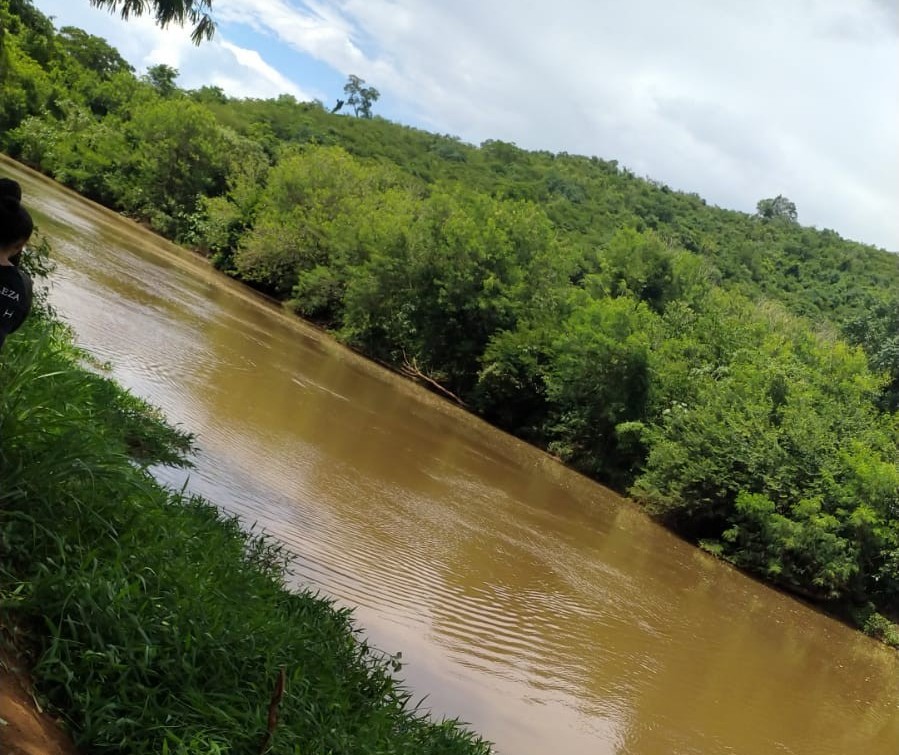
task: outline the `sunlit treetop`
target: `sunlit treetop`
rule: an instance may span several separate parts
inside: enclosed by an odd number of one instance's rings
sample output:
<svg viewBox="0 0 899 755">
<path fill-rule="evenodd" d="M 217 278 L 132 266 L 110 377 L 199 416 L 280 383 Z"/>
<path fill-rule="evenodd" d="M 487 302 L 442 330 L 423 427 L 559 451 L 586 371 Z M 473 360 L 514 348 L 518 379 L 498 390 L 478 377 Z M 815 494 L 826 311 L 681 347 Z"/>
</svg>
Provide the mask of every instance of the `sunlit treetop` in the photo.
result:
<svg viewBox="0 0 899 755">
<path fill-rule="evenodd" d="M 196 45 L 205 39 L 211 39 L 215 32 L 215 24 L 210 14 L 212 9 L 212 0 L 90 0 L 91 5 L 107 9 L 111 12 L 120 12 L 123 19 L 127 19 L 132 15 L 139 16 L 152 11 L 158 26 L 165 27 L 174 21 L 179 24 L 191 23 L 194 27 L 191 33 L 191 39 Z"/>
</svg>

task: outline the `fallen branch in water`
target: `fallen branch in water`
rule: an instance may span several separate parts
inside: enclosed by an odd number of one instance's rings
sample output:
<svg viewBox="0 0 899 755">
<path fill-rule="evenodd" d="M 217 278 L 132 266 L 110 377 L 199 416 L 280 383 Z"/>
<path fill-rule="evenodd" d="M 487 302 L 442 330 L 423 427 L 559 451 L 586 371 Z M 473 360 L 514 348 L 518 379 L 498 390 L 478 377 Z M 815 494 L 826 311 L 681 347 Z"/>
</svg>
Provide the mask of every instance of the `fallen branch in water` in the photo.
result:
<svg viewBox="0 0 899 755">
<path fill-rule="evenodd" d="M 403 364 L 400 370 L 402 374 L 415 380 L 421 381 L 427 384 L 433 388 L 438 392 L 454 401 L 461 406 L 467 408 L 465 402 L 459 397 L 448 389 L 443 386 L 436 380 L 423 372 L 420 368 L 415 357 L 410 360 L 403 350 Z"/>
</svg>

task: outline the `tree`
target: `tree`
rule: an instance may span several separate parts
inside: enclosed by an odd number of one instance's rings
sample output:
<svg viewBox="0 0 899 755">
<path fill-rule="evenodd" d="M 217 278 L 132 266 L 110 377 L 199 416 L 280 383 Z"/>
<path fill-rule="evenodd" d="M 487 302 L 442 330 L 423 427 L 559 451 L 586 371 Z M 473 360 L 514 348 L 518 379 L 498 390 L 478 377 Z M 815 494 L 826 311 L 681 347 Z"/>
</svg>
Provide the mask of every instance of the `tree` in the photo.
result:
<svg viewBox="0 0 899 755">
<path fill-rule="evenodd" d="M 221 87 L 212 85 L 203 85 L 198 89 L 190 91 L 190 96 L 197 102 L 205 104 L 223 104 L 227 103 L 227 96 Z"/>
<path fill-rule="evenodd" d="M 209 109 L 187 99 L 179 100 L 159 100 L 140 106 L 127 127 L 127 137 L 136 147 L 123 163 L 123 173 L 130 178 L 131 190 L 121 200 L 125 209 L 148 219 L 155 229 L 179 238 L 186 230 L 187 218 L 196 210 L 199 196 L 220 194 L 225 188 L 225 174 L 229 155 L 222 129 Z"/>
<path fill-rule="evenodd" d="M 621 296 L 631 294 L 644 301 L 657 311 L 661 311 L 666 300 L 672 292 L 672 267 L 673 255 L 661 238 L 652 231 L 641 233 L 630 228 L 618 229 L 602 250 L 600 260 L 601 273 L 593 278 L 593 283 L 612 296 Z"/>
<path fill-rule="evenodd" d="M 796 223 L 798 219 L 796 205 L 786 197 L 779 195 L 777 197 L 764 199 L 760 200 L 757 204 L 757 212 L 756 216 L 764 220 L 782 220 L 791 223 Z"/>
<path fill-rule="evenodd" d="M 83 67 L 95 73 L 102 78 L 107 79 L 119 72 L 133 72 L 133 68 L 124 60 L 116 49 L 111 46 L 103 39 L 87 33 L 81 29 L 69 25 L 61 28 L 57 36 L 57 42 L 62 49 Z"/>
<path fill-rule="evenodd" d="M 630 453 L 623 453 L 620 425 L 630 425 L 643 419 L 649 390 L 649 374 L 650 331 L 656 317 L 645 303 L 627 297 L 594 299 L 581 291 L 573 295 L 573 311 L 553 334 L 547 364 L 542 368 L 550 414 L 546 426 L 550 450 L 577 468 L 620 484 L 628 479 Z"/>
<path fill-rule="evenodd" d="M 28 116 L 41 112 L 52 99 L 54 92 L 53 82 L 48 74 L 31 58 L 20 50 L 16 44 L 11 44 L 4 50 L 5 58 L 2 62 L 2 73 L 0 73 L 0 144 L 8 144 L 8 133 Z"/>
<path fill-rule="evenodd" d="M 385 253 L 378 249 L 358 270 L 347 288 L 343 334 L 349 342 L 374 351 L 380 359 L 399 361 L 409 357 L 417 368 L 460 396 L 467 393 L 477 379 L 478 363 L 493 333 L 514 328 L 522 310 L 546 303 L 545 288 L 560 279 L 554 267 L 561 259 L 548 218 L 533 204 L 499 199 L 457 187 L 435 189 L 414 208 L 410 220 L 397 219 L 396 227 L 401 230 Z"/>
<path fill-rule="evenodd" d="M 127 20 L 131 15 L 140 16 L 149 10 L 154 13 L 157 24 L 163 28 L 174 22 L 183 25 L 186 21 L 194 25 L 191 35 L 192 41 L 197 44 L 204 40 L 211 39 L 215 31 L 215 24 L 210 15 L 212 8 L 212 0 L 89 0 L 94 7 L 106 8 L 111 12 L 120 11 L 122 18 Z"/>
<path fill-rule="evenodd" d="M 145 78 L 157 91 L 162 98 L 171 96 L 177 89 L 175 82 L 179 74 L 178 70 L 165 64 L 158 64 L 148 68 L 146 73 Z"/>
<path fill-rule="evenodd" d="M 358 160 L 339 147 L 316 147 L 285 156 L 268 176 L 253 230 L 243 240 L 235 259 L 236 269 L 246 278 L 257 282 L 280 296 L 293 294 L 293 306 L 308 316 L 331 319 L 334 315 L 331 299 L 321 294 L 323 280 L 317 268 L 329 269 L 331 278 L 341 277 L 345 268 L 359 262 L 369 247 L 380 247 L 388 243 L 382 236 L 379 225 L 398 214 L 393 212 L 378 214 L 378 203 L 383 205 L 394 188 L 402 191 L 396 171 Z M 411 212 L 393 222 L 397 230 L 409 227 Z M 376 241 L 366 240 L 373 235 Z"/>
<path fill-rule="evenodd" d="M 844 331 L 848 339 L 854 344 L 862 346 L 869 358 L 869 363 L 874 370 L 887 375 L 887 383 L 882 387 L 881 404 L 893 413 L 899 408 L 899 300 L 892 299 L 867 307 L 864 312 L 844 326 Z"/>
<path fill-rule="evenodd" d="M 356 116 L 366 118 L 372 118 L 371 108 L 373 103 L 379 99 L 380 93 L 373 87 L 364 87 L 365 81 L 355 75 L 351 74 L 344 88 L 347 98 L 346 103 L 352 107 Z"/>
</svg>

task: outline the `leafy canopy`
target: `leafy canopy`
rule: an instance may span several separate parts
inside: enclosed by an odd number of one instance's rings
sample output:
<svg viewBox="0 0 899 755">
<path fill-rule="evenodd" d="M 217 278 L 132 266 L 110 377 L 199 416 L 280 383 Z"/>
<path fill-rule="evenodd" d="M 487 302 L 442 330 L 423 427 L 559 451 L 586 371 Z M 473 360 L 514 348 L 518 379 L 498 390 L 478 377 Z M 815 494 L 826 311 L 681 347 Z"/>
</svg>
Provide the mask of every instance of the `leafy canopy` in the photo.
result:
<svg viewBox="0 0 899 755">
<path fill-rule="evenodd" d="M 210 14 L 212 9 L 212 0 L 89 0 L 93 6 L 107 9 L 111 12 L 120 12 L 123 19 L 128 19 L 131 15 L 140 16 L 152 12 L 158 25 L 165 27 L 174 21 L 179 24 L 189 23 L 194 25 L 191 36 L 194 43 L 198 44 L 205 39 L 211 39 L 215 31 L 215 24 Z"/>
</svg>

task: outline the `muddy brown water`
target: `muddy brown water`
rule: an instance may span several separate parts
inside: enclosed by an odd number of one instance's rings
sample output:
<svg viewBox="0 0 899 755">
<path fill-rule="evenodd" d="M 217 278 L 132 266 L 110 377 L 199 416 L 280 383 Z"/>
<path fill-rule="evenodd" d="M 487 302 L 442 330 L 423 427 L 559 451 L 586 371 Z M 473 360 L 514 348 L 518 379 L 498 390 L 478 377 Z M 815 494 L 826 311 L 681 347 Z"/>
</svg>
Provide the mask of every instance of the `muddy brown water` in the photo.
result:
<svg viewBox="0 0 899 755">
<path fill-rule="evenodd" d="M 630 502 L 364 360 L 213 271 L 200 260 L 111 213 L 4 159 L 0 173 L 18 178 L 42 230 L 51 238 L 58 267 L 52 279 L 51 302 L 74 329 L 79 343 L 111 366 L 114 377 L 198 436 L 197 466 L 186 479 L 188 487 L 278 539 L 297 554 L 296 579 L 353 608 L 375 646 L 403 654 L 406 683 L 436 716 L 461 717 L 494 742 L 503 755 L 701 754 L 894 755 L 899 752 L 899 656 L 823 615 L 722 565 L 653 524 Z M 186 474 L 160 470 L 163 481 L 180 487 Z"/>
</svg>

